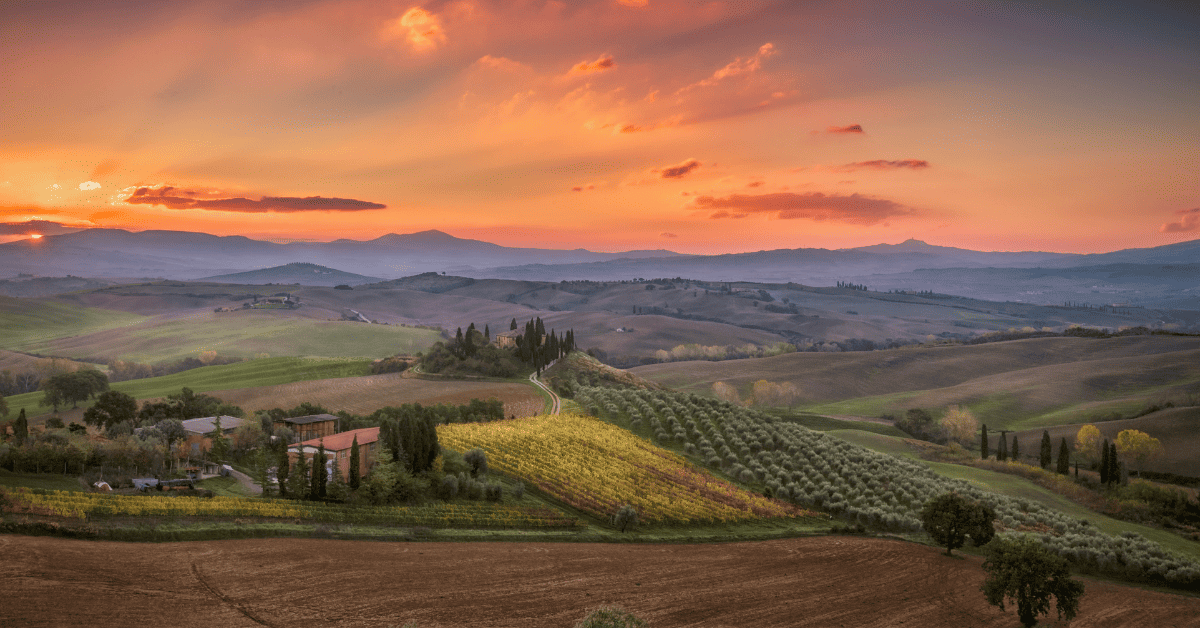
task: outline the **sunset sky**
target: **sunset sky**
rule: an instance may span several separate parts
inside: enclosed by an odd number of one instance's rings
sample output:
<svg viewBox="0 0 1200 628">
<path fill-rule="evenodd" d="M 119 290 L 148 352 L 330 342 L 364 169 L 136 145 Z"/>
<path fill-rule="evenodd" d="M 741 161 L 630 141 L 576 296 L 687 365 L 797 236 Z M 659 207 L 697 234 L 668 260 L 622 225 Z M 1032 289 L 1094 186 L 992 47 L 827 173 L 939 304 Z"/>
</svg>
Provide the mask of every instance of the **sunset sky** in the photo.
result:
<svg viewBox="0 0 1200 628">
<path fill-rule="evenodd" d="M 919 238 L 934 244 L 988 250 L 1105 251 L 1200 239 L 1200 9 L 1195 2 L 877 2 L 605 0 L 578 2 L 464 0 L 447 2 L 330 1 L 156 2 L 2 2 L 0 12 L 0 222 L 49 221 L 69 226 L 186 230 L 278 240 L 360 239 L 432 229 L 506 245 L 609 251 L 658 248 L 698 254 L 804 247 L 840 248 Z M 1 225 L 0 237 L 25 237 L 28 228 Z"/>
</svg>

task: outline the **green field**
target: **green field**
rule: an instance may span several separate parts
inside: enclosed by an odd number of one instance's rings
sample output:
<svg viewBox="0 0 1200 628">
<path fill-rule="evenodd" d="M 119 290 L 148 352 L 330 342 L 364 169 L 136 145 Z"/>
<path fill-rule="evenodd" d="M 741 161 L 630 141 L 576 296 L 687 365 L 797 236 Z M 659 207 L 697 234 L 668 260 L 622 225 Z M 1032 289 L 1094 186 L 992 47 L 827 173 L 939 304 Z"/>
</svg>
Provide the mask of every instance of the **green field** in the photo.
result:
<svg viewBox="0 0 1200 628">
<path fill-rule="evenodd" d="M 79 480 L 75 477 L 58 474 L 14 473 L 0 468 L 0 486 L 13 487 L 20 487 L 37 489 L 67 491 L 84 491 L 83 487 Z"/>
<path fill-rule="evenodd" d="M 130 395 L 140 400 L 176 394 L 185 386 L 198 393 L 235 388 L 270 386 L 302 381 L 362 376 L 369 374 L 370 360 L 280 357 L 260 359 L 225 365 L 203 367 L 165 376 L 114 383 L 111 388 Z M 14 418 L 22 407 L 30 418 L 50 410 L 38 404 L 44 393 L 34 392 L 5 398 L 10 410 L 9 419 Z M 85 402 L 80 407 L 88 407 L 91 402 Z"/>
<path fill-rule="evenodd" d="M 32 351 L 52 339 L 95 332 L 145 322 L 146 317 L 126 312 L 94 308 L 88 308 L 32 299 L 23 299 L 0 296 L 0 348 Z"/>
<path fill-rule="evenodd" d="M 149 363 L 172 361 L 210 351 L 231 357 L 280 356 L 346 357 L 379 358 L 402 353 L 409 354 L 425 350 L 441 337 L 437 331 L 409 327 L 322 320 L 302 317 L 286 311 L 244 311 L 220 313 L 202 310 L 181 314 L 160 315 L 149 319 L 138 317 L 119 327 L 98 331 L 61 325 L 54 334 L 40 334 L 32 338 L 14 334 L 2 347 L 75 358 L 118 359 Z"/>
</svg>

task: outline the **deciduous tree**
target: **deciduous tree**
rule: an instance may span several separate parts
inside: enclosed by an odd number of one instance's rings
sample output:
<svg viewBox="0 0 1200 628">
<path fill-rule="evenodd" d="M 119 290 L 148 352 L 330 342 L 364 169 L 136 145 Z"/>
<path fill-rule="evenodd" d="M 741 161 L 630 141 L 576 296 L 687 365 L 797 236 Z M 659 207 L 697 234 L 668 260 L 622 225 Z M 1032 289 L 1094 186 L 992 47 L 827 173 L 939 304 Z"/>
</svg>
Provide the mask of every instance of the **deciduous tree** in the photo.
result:
<svg viewBox="0 0 1200 628">
<path fill-rule="evenodd" d="M 1095 464 L 1101 460 L 1100 446 L 1103 439 L 1099 429 L 1094 425 L 1083 425 L 1076 434 L 1075 440 L 1076 460 L 1082 460 L 1090 466 Z"/>
<path fill-rule="evenodd" d="M 948 439 L 959 443 L 965 446 L 969 446 L 973 440 L 979 427 L 979 422 L 970 410 L 957 406 L 950 406 L 947 410 L 940 423 L 943 431 Z"/>
<path fill-rule="evenodd" d="M 1140 476 L 1146 462 L 1160 457 L 1163 453 L 1163 447 L 1160 441 L 1139 430 L 1129 429 L 1120 432 L 1115 443 L 1117 453 L 1127 460 L 1135 462 Z"/>
<path fill-rule="evenodd" d="M 85 423 L 101 429 L 106 429 L 117 423 L 131 421 L 136 417 L 138 410 L 136 398 L 118 391 L 110 390 L 101 394 L 93 406 L 85 411 L 83 417 Z"/>
<path fill-rule="evenodd" d="M 952 555 L 952 550 L 963 545 L 966 538 L 970 538 L 973 545 L 980 546 L 989 542 L 994 535 L 994 511 L 988 506 L 951 492 L 946 493 L 927 502 L 922 509 L 921 516 L 923 528 L 936 542 L 947 548 L 946 555 Z"/>
<path fill-rule="evenodd" d="M 1053 596 L 1059 618 L 1069 621 L 1076 616 L 1084 588 L 1082 584 L 1072 579 L 1066 559 L 1052 553 L 1032 537 L 1023 536 L 1014 539 L 1000 538 L 992 542 L 988 550 L 988 558 L 982 565 L 988 576 L 981 588 L 989 603 L 1005 611 L 1005 601 L 1016 603 L 1019 619 L 1025 627 L 1036 625 L 1038 615 L 1049 615 L 1050 600 Z"/>
<path fill-rule="evenodd" d="M 638 522 L 638 515 L 636 509 L 631 505 L 625 504 L 613 515 L 613 524 L 620 532 L 624 532 L 631 528 L 636 526 Z"/>
</svg>

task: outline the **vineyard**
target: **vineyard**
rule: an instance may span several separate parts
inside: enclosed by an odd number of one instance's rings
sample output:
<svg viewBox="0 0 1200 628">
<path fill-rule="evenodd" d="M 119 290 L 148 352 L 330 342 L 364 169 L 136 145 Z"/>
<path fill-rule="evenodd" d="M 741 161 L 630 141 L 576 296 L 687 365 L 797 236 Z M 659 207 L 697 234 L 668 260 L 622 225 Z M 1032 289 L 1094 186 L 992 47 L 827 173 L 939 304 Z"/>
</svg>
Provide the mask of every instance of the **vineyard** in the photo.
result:
<svg viewBox="0 0 1200 628">
<path fill-rule="evenodd" d="M 1003 534 L 1033 533 L 1046 545 L 1085 571 L 1187 587 L 1200 586 L 1200 565 L 1132 532 L 1114 536 L 1101 532 L 1086 521 L 1073 518 L 1030 501 L 989 493 L 960 480 L 946 479 L 921 463 L 871 451 L 834 437 L 739 406 L 691 394 L 631 389 L 580 387 L 575 400 L 594 415 L 652 437 L 658 444 L 673 444 L 711 468 L 718 468 L 743 483 L 762 485 L 775 499 L 836 514 L 873 528 L 899 532 L 921 531 L 920 510 L 925 502 L 949 490 L 988 504 L 995 509 L 997 531 Z"/>
<path fill-rule="evenodd" d="M 551 508 L 495 504 L 482 502 L 443 503 L 415 506 L 378 506 L 360 507 L 302 501 L 217 497 L 117 495 L 111 494 L 0 488 L 0 503 L 6 503 L 5 510 L 9 512 L 89 520 L 99 517 L 152 516 L 173 517 L 259 518 L 360 525 L 406 525 L 445 528 L 574 528 L 578 522 Z"/>
<path fill-rule="evenodd" d="M 769 499 L 746 491 L 689 465 L 684 458 L 651 444 L 622 429 L 590 417 L 574 415 L 547 415 L 497 423 L 444 425 L 437 428 L 441 444 L 462 451 L 480 447 L 487 452 L 490 467 L 531 483 L 552 497 L 592 515 L 606 519 L 623 504 L 633 504 L 643 522 L 660 523 L 734 522 L 762 518 L 811 516 L 809 512 L 788 503 Z"/>
</svg>

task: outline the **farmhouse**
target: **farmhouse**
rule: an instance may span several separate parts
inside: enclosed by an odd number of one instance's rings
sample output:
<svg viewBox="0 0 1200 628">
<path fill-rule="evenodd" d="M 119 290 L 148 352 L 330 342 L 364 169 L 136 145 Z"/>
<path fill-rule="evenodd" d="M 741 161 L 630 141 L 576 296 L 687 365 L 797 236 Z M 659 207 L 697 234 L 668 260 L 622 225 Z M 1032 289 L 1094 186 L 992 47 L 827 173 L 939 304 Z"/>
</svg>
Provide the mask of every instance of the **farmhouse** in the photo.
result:
<svg viewBox="0 0 1200 628">
<path fill-rule="evenodd" d="M 359 476 L 362 477 L 368 474 L 372 467 L 376 457 L 379 428 L 373 427 L 347 431 L 301 442 L 290 447 L 288 453 L 290 462 L 294 465 L 299 454 L 302 450 L 308 459 L 317 454 L 319 448 L 323 443 L 327 460 L 327 468 L 331 468 L 333 459 L 336 459 L 343 480 L 349 481 L 350 450 L 356 437 L 359 445 Z"/>
<path fill-rule="evenodd" d="M 511 330 L 495 334 L 493 342 L 498 348 L 516 348 L 517 338 L 523 335 L 523 332 L 519 330 Z"/>
<path fill-rule="evenodd" d="M 212 448 L 212 436 L 216 429 L 217 417 L 204 417 L 181 421 L 187 436 L 187 442 L 192 456 L 197 457 Z M 247 421 L 231 416 L 223 415 L 219 417 L 222 434 L 228 435 Z"/>
<path fill-rule="evenodd" d="M 286 427 L 292 430 L 295 436 L 295 442 L 306 441 L 323 437 L 330 437 L 337 433 L 340 422 L 339 417 L 329 414 L 318 414 L 296 417 L 278 419 L 272 422 L 275 428 Z"/>
</svg>

